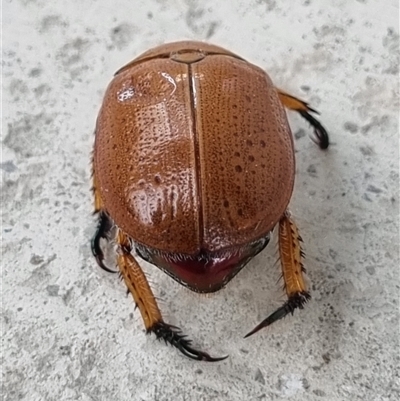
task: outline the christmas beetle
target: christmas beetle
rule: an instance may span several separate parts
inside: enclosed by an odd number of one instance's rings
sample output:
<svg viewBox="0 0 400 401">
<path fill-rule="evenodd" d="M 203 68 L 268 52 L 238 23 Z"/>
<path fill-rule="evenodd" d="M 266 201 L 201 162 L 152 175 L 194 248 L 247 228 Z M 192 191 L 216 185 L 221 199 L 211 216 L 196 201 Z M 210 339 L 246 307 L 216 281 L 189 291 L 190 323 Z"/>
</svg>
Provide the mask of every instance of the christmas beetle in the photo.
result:
<svg viewBox="0 0 400 401">
<path fill-rule="evenodd" d="M 157 266 L 178 282 L 197 292 L 208 293 L 220 290 L 257 254 L 268 244 L 271 232 L 277 225 L 280 259 L 287 301 L 249 333 L 246 337 L 304 306 L 310 296 L 303 279 L 301 236 L 287 209 L 293 190 L 295 171 L 295 155 L 292 136 L 283 107 L 296 111 L 313 126 L 316 141 L 323 150 L 329 146 L 328 133 L 310 113 L 317 113 L 304 102 L 276 88 L 266 73 L 237 55 L 217 46 L 198 42 L 186 41 L 167 44 L 151 49 L 117 71 L 107 90 L 97 119 L 93 157 L 93 187 L 96 213 L 99 217 L 98 228 L 92 242 L 92 251 L 99 265 L 108 271 L 100 239 L 116 240 L 118 270 L 141 313 L 147 333 L 152 333 L 179 349 L 185 355 L 196 360 L 215 361 L 225 358 L 213 358 L 207 353 L 195 349 L 180 329 L 164 321 L 146 277 L 137 260 L 141 258 Z"/>
</svg>

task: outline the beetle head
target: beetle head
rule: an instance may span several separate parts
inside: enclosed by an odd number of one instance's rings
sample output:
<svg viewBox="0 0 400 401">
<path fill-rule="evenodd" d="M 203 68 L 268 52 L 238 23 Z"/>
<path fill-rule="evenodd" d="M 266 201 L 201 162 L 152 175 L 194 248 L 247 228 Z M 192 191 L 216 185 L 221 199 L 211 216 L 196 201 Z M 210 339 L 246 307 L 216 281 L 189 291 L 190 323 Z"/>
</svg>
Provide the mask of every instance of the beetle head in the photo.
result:
<svg viewBox="0 0 400 401">
<path fill-rule="evenodd" d="M 270 240 L 269 233 L 267 236 L 247 244 L 229 248 L 214 252 L 202 249 L 196 255 L 189 255 L 162 251 L 144 246 L 140 244 L 135 244 L 135 248 L 138 255 L 146 261 L 155 265 L 164 271 L 181 284 L 196 292 L 203 293 L 209 293 L 217 291 L 226 285 L 253 257 L 263 250 Z"/>
</svg>

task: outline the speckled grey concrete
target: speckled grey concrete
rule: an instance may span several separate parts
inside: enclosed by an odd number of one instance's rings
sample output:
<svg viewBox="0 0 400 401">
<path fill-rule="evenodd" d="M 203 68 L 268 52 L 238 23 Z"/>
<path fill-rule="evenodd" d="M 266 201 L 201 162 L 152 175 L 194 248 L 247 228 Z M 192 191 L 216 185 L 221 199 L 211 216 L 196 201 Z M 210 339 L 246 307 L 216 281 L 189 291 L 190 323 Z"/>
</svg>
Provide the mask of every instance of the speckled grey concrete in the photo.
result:
<svg viewBox="0 0 400 401">
<path fill-rule="evenodd" d="M 2 338 L 3 400 L 49 401 L 168 400 L 334 400 L 393 401 L 399 399 L 399 201 L 398 98 L 399 36 L 398 4 L 397 0 L 267 1 L 193 1 L 189 0 L 83 1 L 7 0 L 3 2 L 4 44 L 2 187 L 3 234 L 2 283 Z M 197 345 L 216 355 L 231 355 L 225 362 L 210 364 L 191 361 L 145 334 L 141 319 L 119 278 L 99 270 L 91 256 L 89 241 L 95 229 L 90 188 L 90 157 L 95 120 L 106 86 L 117 68 L 151 46 L 177 39 L 207 40 L 230 49 L 266 69 L 277 85 L 306 100 L 321 112 L 320 118 L 331 134 L 332 146 L 324 154 L 309 139 L 310 127 L 296 115 L 289 115 L 296 141 L 297 159 L 297 181 L 291 209 L 301 230 L 307 256 L 306 263 L 313 299 L 304 310 L 245 341 L 242 336 L 285 299 L 277 283 L 279 273 L 274 244 L 253 260 L 226 289 L 210 297 L 200 297 L 183 288 L 153 266 L 144 264 L 167 320 L 184 328 Z"/>
</svg>

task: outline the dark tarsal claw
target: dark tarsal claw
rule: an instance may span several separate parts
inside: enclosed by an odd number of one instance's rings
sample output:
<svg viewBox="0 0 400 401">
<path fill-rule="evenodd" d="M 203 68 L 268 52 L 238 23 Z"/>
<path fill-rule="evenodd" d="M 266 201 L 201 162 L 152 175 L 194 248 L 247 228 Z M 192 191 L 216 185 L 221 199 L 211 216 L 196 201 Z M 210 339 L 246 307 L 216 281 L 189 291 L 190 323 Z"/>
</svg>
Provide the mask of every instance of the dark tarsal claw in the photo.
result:
<svg viewBox="0 0 400 401">
<path fill-rule="evenodd" d="M 302 292 L 295 295 L 290 298 L 279 308 L 264 320 L 258 325 L 250 332 L 243 337 L 246 338 L 256 333 L 261 329 L 270 325 L 278 320 L 282 319 L 289 314 L 293 314 L 294 310 L 298 308 L 299 309 L 303 309 L 308 300 L 312 299 L 308 292 Z"/>
<path fill-rule="evenodd" d="M 321 149 L 327 149 L 329 145 L 329 137 L 327 132 L 320 122 L 307 112 L 305 111 L 299 111 L 300 115 L 311 124 L 311 125 L 314 129 L 315 137 L 316 135 L 317 140 L 312 139 L 314 142 L 318 144 Z M 311 111 L 317 113 L 314 109 L 308 109 Z"/>
<path fill-rule="evenodd" d="M 97 229 L 92 239 L 91 243 L 91 247 L 92 253 L 96 260 L 99 266 L 106 271 L 112 273 L 116 273 L 118 270 L 113 270 L 107 267 L 104 263 L 104 254 L 101 248 L 100 243 L 101 238 L 109 240 L 108 235 L 113 226 L 113 222 L 111 220 L 105 212 L 101 211 L 99 214 L 99 219 Z"/>
<path fill-rule="evenodd" d="M 165 342 L 170 344 L 178 349 L 181 353 L 190 358 L 196 360 L 201 361 L 214 362 L 221 361 L 227 358 L 228 356 L 221 357 L 217 358 L 212 357 L 207 353 L 194 349 L 191 345 L 191 340 L 187 339 L 187 336 L 183 335 L 181 331 L 177 326 L 170 325 L 162 321 L 155 324 L 148 332 L 153 332 L 159 340 L 163 339 Z"/>
</svg>

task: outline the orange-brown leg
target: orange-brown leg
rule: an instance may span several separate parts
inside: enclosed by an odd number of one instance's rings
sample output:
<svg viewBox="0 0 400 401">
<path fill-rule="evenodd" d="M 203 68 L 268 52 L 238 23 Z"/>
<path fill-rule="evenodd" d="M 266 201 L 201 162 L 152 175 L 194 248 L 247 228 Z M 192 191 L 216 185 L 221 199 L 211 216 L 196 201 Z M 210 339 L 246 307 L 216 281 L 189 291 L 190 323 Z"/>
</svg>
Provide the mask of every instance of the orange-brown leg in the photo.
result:
<svg viewBox="0 0 400 401">
<path fill-rule="evenodd" d="M 327 132 L 320 122 L 309 113 L 314 113 L 319 114 L 316 110 L 312 109 L 307 103 L 279 89 L 277 89 L 280 100 L 283 105 L 290 110 L 298 112 L 301 116 L 309 122 L 314 129 L 314 132 L 317 139 L 315 142 L 318 144 L 321 149 L 327 149 L 329 145 L 329 137 Z"/>
<path fill-rule="evenodd" d="M 192 348 L 191 343 L 181 332 L 179 328 L 165 323 L 162 317 L 156 301 L 145 275 L 139 264 L 131 253 L 132 249 L 131 242 L 127 235 L 118 229 L 117 240 L 118 248 L 118 265 L 120 273 L 133 297 L 135 302 L 139 309 L 142 316 L 147 333 L 153 332 L 159 340 L 161 339 L 175 347 L 186 356 L 195 360 L 212 361 L 221 361 L 227 357 L 217 358 L 213 358 L 208 354 Z"/>
<path fill-rule="evenodd" d="M 104 206 L 100 195 L 99 186 L 97 179 L 93 170 L 92 179 L 92 188 L 94 199 L 94 210 L 93 214 L 96 214 L 104 210 Z"/>
<path fill-rule="evenodd" d="M 104 260 L 104 254 L 102 249 L 100 245 L 100 241 L 102 238 L 109 242 L 110 238 L 110 233 L 113 226 L 113 222 L 108 215 L 105 209 L 102 201 L 100 195 L 99 188 L 94 171 L 93 173 L 93 184 L 92 189 L 94 196 L 94 214 L 98 214 L 98 225 L 95 234 L 92 239 L 91 243 L 91 247 L 92 253 L 100 267 L 108 272 L 114 273 L 118 272 L 116 270 L 112 270 L 105 265 Z"/>
<path fill-rule="evenodd" d="M 304 305 L 311 297 L 307 290 L 303 275 L 305 271 L 302 262 L 303 253 L 300 245 L 301 239 L 297 227 L 290 217 L 289 212 L 285 212 L 279 223 L 279 253 L 282 270 L 282 274 L 288 299 L 284 304 L 252 330 L 245 337 L 252 335 L 264 327 L 268 326 L 289 314 L 292 314 L 296 308 L 303 309 Z"/>
</svg>

